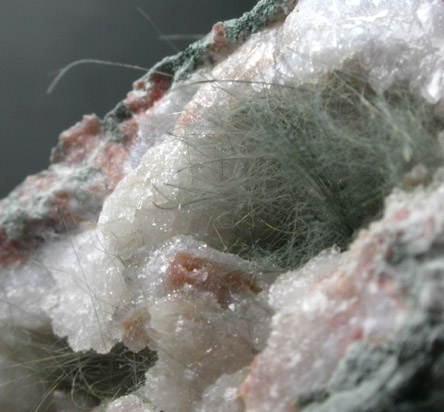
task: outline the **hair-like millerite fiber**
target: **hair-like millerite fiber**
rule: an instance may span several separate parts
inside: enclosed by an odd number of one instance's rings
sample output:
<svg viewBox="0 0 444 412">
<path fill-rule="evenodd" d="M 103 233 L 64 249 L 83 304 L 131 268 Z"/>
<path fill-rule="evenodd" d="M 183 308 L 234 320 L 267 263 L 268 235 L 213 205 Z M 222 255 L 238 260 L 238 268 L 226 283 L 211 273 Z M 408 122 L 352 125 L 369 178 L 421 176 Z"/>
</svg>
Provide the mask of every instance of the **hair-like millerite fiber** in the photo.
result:
<svg viewBox="0 0 444 412">
<path fill-rule="evenodd" d="M 414 95 L 402 85 L 395 85 L 382 94 L 376 93 L 369 85 L 365 74 L 343 70 L 334 72 L 320 85 L 294 87 L 290 84 L 271 86 L 260 92 L 252 90 L 240 95 L 227 87 L 227 92 L 236 97 L 229 107 L 214 107 L 209 130 L 201 130 L 179 137 L 188 146 L 189 165 L 186 172 L 192 174 L 193 185 L 179 187 L 177 202 L 166 201 L 162 206 L 206 216 L 224 241 L 224 250 L 264 263 L 264 267 L 296 268 L 324 249 L 334 245 L 345 248 L 358 229 L 380 214 L 384 200 L 394 187 L 402 185 L 405 174 L 418 165 L 423 165 L 432 170 L 440 164 L 442 151 L 436 136 L 443 126 L 433 115 L 433 107 Z"/>
<path fill-rule="evenodd" d="M 50 331 L 38 333 L 24 329 L 16 329 L 14 339 L 21 344 L 9 346 L 4 342 L 0 341 L 2 352 L 9 355 L 16 365 L 23 367 L 30 375 L 38 378 L 40 386 L 45 389 L 46 393 L 30 412 L 40 412 L 47 411 L 49 406 L 46 402 L 52 391 L 59 390 L 68 392 L 74 404 L 93 406 L 106 399 L 113 399 L 133 391 L 144 382 L 144 376 L 148 368 L 154 364 L 157 358 L 156 353 L 146 348 L 136 354 L 119 343 L 106 354 L 99 354 L 93 351 L 81 352 L 74 352 L 65 339 L 56 338 Z M 25 344 L 28 350 L 22 351 Z"/>
</svg>

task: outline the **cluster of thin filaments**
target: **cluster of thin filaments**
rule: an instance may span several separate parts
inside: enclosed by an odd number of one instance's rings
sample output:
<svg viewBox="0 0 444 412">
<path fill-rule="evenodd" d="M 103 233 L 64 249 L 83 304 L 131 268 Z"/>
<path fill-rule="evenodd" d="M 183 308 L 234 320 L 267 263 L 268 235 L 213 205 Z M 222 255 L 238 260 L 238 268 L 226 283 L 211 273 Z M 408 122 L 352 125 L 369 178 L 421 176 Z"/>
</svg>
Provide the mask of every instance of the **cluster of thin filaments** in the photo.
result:
<svg viewBox="0 0 444 412">
<path fill-rule="evenodd" d="M 136 354 L 119 343 L 106 354 L 99 354 L 94 351 L 76 352 L 72 350 L 66 340 L 57 338 L 50 332 L 35 332 L 24 329 L 16 330 L 15 337 L 16 344 L 13 346 L 3 347 L 3 352 L 8 354 L 15 362 L 9 367 L 19 366 L 28 372 L 30 377 L 35 377 L 45 394 L 33 408 L 32 412 L 46 410 L 51 402 L 51 394 L 55 391 L 68 392 L 74 405 L 91 407 L 106 399 L 110 400 L 134 391 L 144 382 L 144 376 L 149 367 L 153 365 L 157 358 L 156 353 L 146 348 Z M 28 348 L 24 353 L 21 348 L 24 344 Z"/>
<path fill-rule="evenodd" d="M 435 137 L 442 126 L 434 117 L 430 106 L 399 85 L 381 94 L 373 92 L 364 75 L 343 71 L 332 73 L 322 85 L 297 87 L 289 85 L 269 87 L 259 92 L 251 90 L 247 93 L 236 97 L 229 107 L 215 107 L 210 130 L 199 130 L 179 138 L 188 148 L 189 166 L 177 173 L 192 173 L 192 185 L 180 186 L 177 198 L 163 205 L 207 218 L 222 240 L 224 250 L 279 268 L 296 268 L 324 249 L 335 245 L 344 249 L 356 231 L 381 212 L 384 199 L 394 188 L 402 183 L 403 176 L 415 166 L 423 163 L 431 168 L 439 164 L 441 150 Z"/>
</svg>

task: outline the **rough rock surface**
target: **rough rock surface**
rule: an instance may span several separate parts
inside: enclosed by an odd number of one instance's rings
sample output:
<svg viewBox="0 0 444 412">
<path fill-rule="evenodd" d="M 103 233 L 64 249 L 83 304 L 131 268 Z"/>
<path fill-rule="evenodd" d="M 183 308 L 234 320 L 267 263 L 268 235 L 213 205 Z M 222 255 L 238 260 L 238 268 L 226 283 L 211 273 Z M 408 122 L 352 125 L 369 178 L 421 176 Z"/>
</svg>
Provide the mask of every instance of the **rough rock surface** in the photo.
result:
<svg viewBox="0 0 444 412">
<path fill-rule="evenodd" d="M 386 199 L 382 214 L 356 234 L 346 250 L 330 247 L 301 267 L 279 272 L 226 252 L 224 247 L 234 235 L 216 230 L 210 215 L 192 213 L 183 197 L 183 189 L 197 188 L 204 182 L 207 169 L 189 166 L 206 162 L 191 155 L 184 136 L 200 133 L 204 142 L 214 126 L 215 107 L 237 108 L 238 96 L 256 92 L 266 93 L 278 85 L 321 87 L 332 72 L 357 66 L 368 79 L 370 93 L 380 94 L 398 83 L 427 104 L 440 123 L 444 117 L 444 3 L 440 0 L 364 0 L 335 2 L 299 0 L 261 0 L 253 10 L 236 20 L 215 24 L 210 34 L 178 55 L 165 59 L 136 83 L 126 99 L 102 120 L 91 114 L 61 135 L 48 170 L 29 177 L 0 204 L 0 328 L 0 409 L 10 411 L 76 411 L 83 407 L 96 412 L 204 412 L 439 411 L 444 408 L 444 168 L 419 164 Z M 118 360 L 112 373 L 100 364 L 89 377 L 87 363 L 74 366 L 63 360 L 95 352 L 112 355 L 112 347 L 125 347 L 130 357 L 148 348 L 158 354 L 155 362 L 147 356 L 145 380 L 135 382 L 125 396 L 96 396 L 102 375 L 126 371 Z M 87 382 L 79 396 L 74 396 L 79 382 Z M 56 351 L 54 343 L 64 342 L 64 352 Z M 46 366 L 53 359 L 58 367 Z M 47 341 L 35 337 L 51 335 Z M 435 138 L 442 143 L 442 131 Z"/>
</svg>

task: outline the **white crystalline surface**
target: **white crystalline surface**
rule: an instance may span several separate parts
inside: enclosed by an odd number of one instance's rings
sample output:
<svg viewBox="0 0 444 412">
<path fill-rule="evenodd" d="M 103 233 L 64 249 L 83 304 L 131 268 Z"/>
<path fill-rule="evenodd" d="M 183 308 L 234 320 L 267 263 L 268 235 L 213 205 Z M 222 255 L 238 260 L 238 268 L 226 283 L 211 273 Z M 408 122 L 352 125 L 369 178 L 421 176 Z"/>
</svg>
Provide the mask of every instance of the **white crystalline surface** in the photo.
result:
<svg viewBox="0 0 444 412">
<path fill-rule="evenodd" d="M 203 394 L 201 402 L 198 405 L 195 410 L 197 412 L 244 412 L 244 404 L 241 398 L 240 387 L 248 372 L 248 368 L 244 368 L 232 374 L 223 374 L 213 385 L 209 385 Z"/>
<path fill-rule="evenodd" d="M 182 213 L 174 213 L 166 207 L 162 207 L 169 199 L 174 198 L 178 190 L 175 186 L 191 184 L 190 174 L 186 171 L 178 175 L 177 170 L 187 167 L 185 146 L 174 140 L 169 140 L 150 149 L 142 159 L 138 168 L 124 179 L 116 188 L 112 195 L 119 204 L 115 204 L 112 199 L 105 203 L 101 216 L 100 221 L 102 231 L 107 234 L 107 247 L 116 252 L 120 257 L 126 258 L 136 249 L 145 244 L 162 242 L 173 236 L 188 233 L 197 226 L 201 224 L 195 216 Z"/>
<path fill-rule="evenodd" d="M 124 282 L 121 281 L 119 263 L 115 258 L 105 252 L 101 245 L 98 233 L 92 229 L 56 242 L 50 242 L 44 247 L 27 263 L 15 270 L 9 269 L 4 271 L 0 277 L 2 296 L 0 303 L 0 319 L 3 324 L 12 323 L 14 327 L 38 330 L 52 325 L 57 334 L 70 337 L 70 344 L 77 350 L 84 350 L 93 347 L 102 351 L 108 351 L 109 345 L 99 349 L 100 343 L 92 344 L 90 339 L 98 342 L 103 339 L 97 336 L 98 326 L 114 311 L 113 307 L 112 296 L 124 292 Z M 118 297 L 115 303 L 122 299 Z"/>
<path fill-rule="evenodd" d="M 92 348 L 101 353 L 109 351 L 115 342 L 111 337 L 108 325 L 115 310 L 126 294 L 126 286 L 121 276 L 121 262 L 104 249 L 99 234 L 93 229 L 70 237 L 62 242 L 58 242 L 51 247 L 43 249 L 40 264 L 49 270 L 57 286 L 55 292 L 47 297 L 44 307 L 51 317 L 53 329 L 58 336 L 67 337 L 70 345 L 75 351 L 83 351 Z"/>
<path fill-rule="evenodd" d="M 47 327 L 50 323 L 50 319 L 45 312 L 42 305 L 48 295 L 48 291 L 53 288 L 54 282 L 48 269 L 34 262 L 30 262 L 22 266 L 19 270 L 8 269 L 2 272 L 0 278 L 0 325 L 12 325 L 16 327 L 37 329 Z"/>
<path fill-rule="evenodd" d="M 154 412 L 155 410 L 148 404 L 144 402 L 134 395 L 127 395 L 129 396 L 124 396 L 116 400 L 105 406 L 94 409 L 94 412 Z"/>
<path fill-rule="evenodd" d="M 270 285 L 270 280 L 256 271 L 255 266 L 232 255 L 223 254 L 189 238 L 179 237 L 171 240 L 151 254 L 149 250 L 141 249 L 134 256 L 124 275 L 134 296 L 115 315 L 116 335 L 130 348 L 137 351 L 147 345 L 158 351 L 159 361 L 147 372 L 145 385 L 138 392 L 163 411 L 182 411 L 193 410 L 192 405 L 198 402 L 203 391 L 223 373 L 232 373 L 249 364 L 255 355 L 263 346 L 268 330 L 269 308 L 255 296 Z"/>
<path fill-rule="evenodd" d="M 138 116 L 138 123 L 139 127 L 138 138 L 135 143 L 131 148 L 130 154 L 133 166 L 134 167 L 138 165 L 143 155 L 149 147 L 159 144 L 168 139 L 168 136 L 173 132 L 184 107 L 192 98 L 198 89 L 198 85 L 190 85 L 184 88 L 173 90 L 169 93 L 144 114 Z"/>
<path fill-rule="evenodd" d="M 121 263 L 103 249 L 99 235 L 95 230 L 88 230 L 68 237 L 62 241 L 47 244 L 33 259 L 12 274 L 7 271 L 1 278 L 4 296 L 1 302 L 2 310 L 0 319 L 3 324 L 10 324 L 14 327 L 36 330 L 51 326 L 54 332 L 61 337 L 67 337 L 70 345 L 76 352 L 93 348 L 99 352 L 108 352 L 115 342 L 111 337 L 109 329 L 112 314 L 127 292 L 125 283 L 121 277 Z"/>
<path fill-rule="evenodd" d="M 420 189 L 411 194 L 398 193 L 389 199 L 383 218 L 358 236 L 348 252 L 326 251 L 299 270 L 281 275 L 277 281 L 257 270 L 253 264 L 212 249 L 220 240 L 208 220 L 182 210 L 178 187 L 196 184 L 187 170 L 189 162 L 187 147 L 169 134 L 181 135 L 203 124 L 214 106 L 236 102 L 233 86 L 239 94 L 269 86 L 263 83 L 316 83 L 327 73 L 348 63 L 368 71 L 372 86 L 379 91 L 400 80 L 432 104 L 444 99 L 444 3 L 440 0 L 347 0 L 341 1 L 301 0 L 284 21 L 253 35 L 216 66 L 203 68 L 138 117 L 140 140 L 131 153 L 134 169 L 105 201 L 97 229 L 81 232 L 46 246 L 17 271 L 1 273 L 0 319 L 3 326 L 11 324 L 32 330 L 51 326 L 56 335 L 67 338 L 73 350 L 106 352 L 119 341 L 135 352 L 148 346 L 158 352 L 159 361 L 146 373 L 146 382 L 135 393 L 99 406 L 99 412 L 230 412 L 295 411 L 298 395 L 324 386 L 348 348 L 357 339 L 370 343 L 386 340 L 402 325 L 406 311 L 387 262 L 392 239 L 400 239 L 414 251 L 427 250 L 433 239 L 444 232 L 443 186 L 439 184 L 429 191 Z M 441 302 L 441 290 L 423 287 L 424 305 Z M 1 394 L 9 408 L 19 394 Z M 206 244 L 190 238 L 190 234 L 198 235 Z M 214 79 L 215 83 L 197 84 L 193 82 Z M 20 379 L 27 379 L 23 370 L 16 371 Z M 252 84 L 230 82 L 243 79 Z M 33 403 L 38 389 L 30 394 Z M 0 378 L 8 378 L 3 368 Z"/>
<path fill-rule="evenodd" d="M 48 386 L 41 380 L 47 374 L 44 370 L 38 375 L 39 365 L 45 365 L 44 359 L 48 357 L 48 346 L 33 342 L 33 337 L 46 336 L 51 329 L 62 338 L 66 336 L 73 350 L 83 350 L 93 347 L 102 352 L 107 352 L 113 344 L 107 325 L 114 308 L 113 304 L 120 299 L 124 289 L 112 269 L 106 269 L 106 262 L 111 259 L 101 252 L 97 237 L 93 231 L 88 231 L 60 242 L 48 244 L 28 262 L 15 270 L 5 270 L 0 277 L 1 295 L 0 304 L 0 411 L 29 411 L 41 403 L 42 408 L 48 408 L 47 401 L 51 406 L 51 410 L 71 412 L 85 410 L 80 405 L 76 407 L 72 402 L 70 394 L 54 391 L 51 398 L 47 397 Z M 106 261 L 98 270 L 100 260 Z"/>
</svg>

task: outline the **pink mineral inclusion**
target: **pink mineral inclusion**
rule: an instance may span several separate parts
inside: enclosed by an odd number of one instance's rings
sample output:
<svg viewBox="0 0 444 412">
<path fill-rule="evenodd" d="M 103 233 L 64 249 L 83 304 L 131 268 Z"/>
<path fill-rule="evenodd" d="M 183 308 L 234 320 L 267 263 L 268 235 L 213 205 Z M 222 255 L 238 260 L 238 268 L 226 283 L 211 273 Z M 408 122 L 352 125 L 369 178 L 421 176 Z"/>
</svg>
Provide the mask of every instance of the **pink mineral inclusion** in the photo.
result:
<svg viewBox="0 0 444 412">
<path fill-rule="evenodd" d="M 170 76 L 158 73 L 152 75 L 148 84 L 143 79 L 136 81 L 133 85 L 133 90 L 128 93 L 126 101 L 130 110 L 135 114 L 143 112 L 150 108 L 154 103 L 164 96 L 169 89 L 172 83 L 172 79 Z"/>
<path fill-rule="evenodd" d="M 239 270 L 232 269 L 222 264 L 191 255 L 185 252 L 177 252 L 169 266 L 167 274 L 168 281 L 173 289 L 178 289 L 187 284 L 201 291 L 210 292 L 215 296 L 219 304 L 225 309 L 232 300 L 233 294 L 244 294 L 249 292 L 258 293 L 262 290 L 255 284 L 253 275 Z"/>
<path fill-rule="evenodd" d="M 101 140 L 100 136 L 101 124 L 99 119 L 94 115 L 87 115 L 83 117 L 82 121 L 65 131 L 60 136 L 60 142 L 61 148 L 54 149 L 56 150 L 55 160 L 58 161 L 62 160 L 71 163 L 77 163 L 81 162 L 97 147 Z"/>
</svg>

